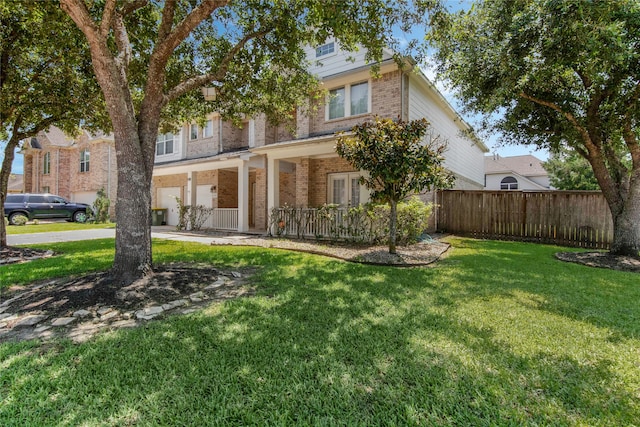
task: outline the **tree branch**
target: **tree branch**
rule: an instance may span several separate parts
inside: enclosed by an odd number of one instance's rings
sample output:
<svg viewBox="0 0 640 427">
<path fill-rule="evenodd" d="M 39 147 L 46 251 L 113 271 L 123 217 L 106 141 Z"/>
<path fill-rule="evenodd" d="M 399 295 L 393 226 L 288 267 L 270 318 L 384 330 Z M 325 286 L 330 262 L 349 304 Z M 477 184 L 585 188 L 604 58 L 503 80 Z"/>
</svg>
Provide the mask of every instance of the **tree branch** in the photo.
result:
<svg viewBox="0 0 640 427">
<path fill-rule="evenodd" d="M 104 7 L 100 27 L 100 33 L 102 37 L 107 37 L 113 22 L 116 12 L 116 0 L 107 0 Z"/>
<path fill-rule="evenodd" d="M 166 0 L 163 10 L 161 23 L 158 32 L 158 41 L 160 42 L 166 39 L 171 32 L 175 13 L 176 0 Z"/>
<path fill-rule="evenodd" d="M 115 59 L 119 69 L 122 72 L 127 73 L 131 57 L 131 46 L 126 28 L 124 24 L 123 16 L 119 14 L 114 18 L 113 26 L 116 45 L 118 50 L 118 54 Z"/>
<path fill-rule="evenodd" d="M 126 3 L 123 6 L 120 11 L 120 16 L 124 17 L 147 5 L 148 4 L 148 0 L 134 0 L 136 1 L 131 1 Z"/>
<path fill-rule="evenodd" d="M 164 105 L 190 91 L 200 87 L 207 83 L 215 81 L 221 81 L 224 77 L 232 60 L 235 56 L 249 41 L 264 38 L 271 30 L 271 28 L 266 28 L 259 31 L 255 31 L 246 35 L 225 55 L 216 71 L 202 75 L 196 76 L 181 83 L 170 90 L 164 98 L 163 106 Z"/>
<path fill-rule="evenodd" d="M 100 29 L 92 19 L 84 1 L 80 0 L 60 0 L 61 7 L 71 18 L 77 25 L 79 29 L 83 32 L 89 41 L 96 39 L 97 35 L 100 31 Z"/>
<path fill-rule="evenodd" d="M 591 138 L 589 132 L 580 124 L 575 116 L 570 112 L 564 111 L 560 106 L 555 103 L 534 97 L 522 91 L 519 96 L 523 98 L 531 101 L 542 106 L 550 108 L 559 113 L 567 119 L 581 135 L 587 147 L 592 146 L 595 150 L 595 145 Z"/>
<path fill-rule="evenodd" d="M 231 0 L 204 0 L 166 35 L 155 48 L 150 62 L 154 62 L 153 57 L 167 58 L 188 35 L 206 18 L 219 8 L 229 4 Z M 166 25 L 164 15 L 162 25 Z M 173 3 L 173 0 L 167 3 Z M 171 9 L 168 11 L 172 14 Z"/>
</svg>

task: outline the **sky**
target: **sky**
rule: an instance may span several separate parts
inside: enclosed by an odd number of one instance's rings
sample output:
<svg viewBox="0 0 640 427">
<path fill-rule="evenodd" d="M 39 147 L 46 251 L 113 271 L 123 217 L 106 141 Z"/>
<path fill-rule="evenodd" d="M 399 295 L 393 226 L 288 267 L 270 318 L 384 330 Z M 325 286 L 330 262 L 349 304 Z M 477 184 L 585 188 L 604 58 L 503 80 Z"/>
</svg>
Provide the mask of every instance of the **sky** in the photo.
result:
<svg viewBox="0 0 640 427">
<path fill-rule="evenodd" d="M 501 145 L 498 143 L 499 135 L 490 135 L 483 140 L 489 149 L 491 154 L 498 154 L 503 157 L 521 155 L 532 154 L 542 160 L 547 160 L 549 155 L 547 151 L 533 150 L 533 147 L 521 145 Z M 431 70 L 425 69 L 423 70 L 429 79 L 434 82 L 443 95 L 448 101 L 458 112 L 462 111 L 460 104 L 456 99 L 454 93 L 441 81 L 437 79 L 435 73 Z M 468 0 L 448 0 L 444 2 L 452 10 L 458 10 L 465 9 L 471 6 L 472 2 Z M 12 168 L 12 172 L 18 174 L 23 174 L 23 163 L 24 159 L 21 154 L 16 153 Z M 415 30 L 410 34 L 397 33 L 397 37 L 402 38 L 422 38 L 424 34 L 420 34 L 419 30 Z M 471 125 L 477 128 L 476 124 L 480 118 L 460 113 L 463 118 Z M 0 149 L 0 163 L 4 157 L 4 151 Z"/>
</svg>

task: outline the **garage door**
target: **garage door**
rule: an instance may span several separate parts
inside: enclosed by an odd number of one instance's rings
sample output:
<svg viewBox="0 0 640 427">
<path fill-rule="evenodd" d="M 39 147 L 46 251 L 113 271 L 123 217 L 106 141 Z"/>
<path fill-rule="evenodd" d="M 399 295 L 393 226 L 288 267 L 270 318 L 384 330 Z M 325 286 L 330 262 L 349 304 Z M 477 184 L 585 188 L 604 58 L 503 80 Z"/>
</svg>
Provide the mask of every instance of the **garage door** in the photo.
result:
<svg viewBox="0 0 640 427">
<path fill-rule="evenodd" d="M 71 197 L 71 201 L 73 202 L 80 203 L 85 203 L 93 206 L 93 202 L 96 200 L 97 196 L 97 192 L 93 191 L 88 191 L 86 192 L 76 192 L 72 193 Z"/>
<path fill-rule="evenodd" d="M 164 188 L 158 188 L 158 208 L 165 208 L 168 210 L 167 215 L 167 225 L 171 225 L 176 226 L 179 221 L 179 217 L 176 199 L 174 198 L 182 196 L 181 195 L 180 187 L 168 187 Z"/>
<path fill-rule="evenodd" d="M 197 200 L 196 198 L 197 205 L 201 205 L 207 208 L 212 208 L 212 198 L 211 185 L 198 185 L 197 188 Z"/>
</svg>

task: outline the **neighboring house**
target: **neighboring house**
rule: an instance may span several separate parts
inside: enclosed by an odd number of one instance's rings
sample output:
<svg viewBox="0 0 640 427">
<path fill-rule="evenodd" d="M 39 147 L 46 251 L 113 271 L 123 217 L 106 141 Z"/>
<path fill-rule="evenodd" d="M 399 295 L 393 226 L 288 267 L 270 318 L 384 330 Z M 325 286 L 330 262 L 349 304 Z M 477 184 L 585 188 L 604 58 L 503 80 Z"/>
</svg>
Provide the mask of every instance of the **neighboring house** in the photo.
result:
<svg viewBox="0 0 640 427">
<path fill-rule="evenodd" d="M 117 170 L 113 136 L 100 134 L 94 135 L 83 130 L 78 137 L 69 137 L 56 127 L 52 127 L 45 132 L 40 132 L 35 138 L 25 141 L 22 151 L 24 155 L 24 191 L 30 193 L 50 193 L 59 195 L 71 201 L 92 204 L 97 197 L 97 191 L 104 187 L 111 201 L 111 216 L 114 217 L 117 185 Z"/>
<path fill-rule="evenodd" d="M 246 120 L 241 128 L 235 127 L 215 114 L 210 115 L 204 127 L 193 124 L 185 126 L 176 134 L 165 134 L 158 137 L 152 194 L 154 207 L 168 209 L 167 224 L 177 225 L 178 215 L 175 197 L 180 197 L 186 205 L 202 205 L 217 209 L 208 226 L 244 231 L 253 230 L 266 231 L 269 212 L 284 205 L 313 208 L 330 202 L 342 205 L 364 203 L 368 198 L 368 191 L 357 182 L 361 172 L 355 170 L 335 152 L 336 132 L 345 131 L 376 116 L 413 120 L 426 117 L 432 124 L 435 133 L 448 142 L 445 166 L 456 174 L 456 189 L 482 189 L 484 178 L 484 153 L 489 151 L 479 139 L 469 136 L 471 129 L 422 73 L 414 70 L 414 64 L 408 62 L 406 70 L 400 70 L 389 51 L 381 65 L 378 78 L 373 78 L 363 52 L 351 53 L 341 51 L 337 43 L 329 42 L 321 47 L 308 49 L 308 57 L 313 64 L 310 71 L 320 77 L 330 96 L 310 115 L 305 115 L 298 109 L 293 135 L 283 126 L 271 126 L 263 116 Z M 424 199 L 431 200 L 432 195 L 423 195 Z"/>
<path fill-rule="evenodd" d="M 21 193 L 23 192 L 24 182 L 24 176 L 21 174 L 10 174 L 8 182 L 8 186 L 7 191 L 9 193 Z"/>
<path fill-rule="evenodd" d="M 551 189 L 548 174 L 542 165 L 542 161 L 532 155 L 527 155 L 504 157 L 495 154 L 484 158 L 485 166 L 485 190 L 547 190 Z"/>
</svg>

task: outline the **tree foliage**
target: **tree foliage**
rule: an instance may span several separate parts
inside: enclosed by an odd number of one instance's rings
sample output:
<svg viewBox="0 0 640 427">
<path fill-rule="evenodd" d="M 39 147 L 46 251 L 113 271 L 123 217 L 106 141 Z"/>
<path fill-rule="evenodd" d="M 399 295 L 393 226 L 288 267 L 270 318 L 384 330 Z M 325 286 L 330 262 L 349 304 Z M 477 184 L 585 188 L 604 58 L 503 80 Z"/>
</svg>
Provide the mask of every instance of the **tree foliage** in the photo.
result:
<svg viewBox="0 0 640 427">
<path fill-rule="evenodd" d="M 377 117 L 373 120 L 352 127 L 353 135 L 343 135 L 338 138 L 336 146 L 337 153 L 348 161 L 354 168 L 367 172 L 367 176 L 361 177 L 361 182 L 372 191 L 371 196 L 372 200 L 390 204 L 391 209 L 390 220 L 389 253 L 396 253 L 396 237 L 397 203 L 411 194 L 434 188 L 449 188 L 453 183 L 453 175 L 443 167 L 445 144 L 441 143 L 439 137 L 430 132 L 430 123 L 425 119 L 408 121 L 385 119 Z"/>
<path fill-rule="evenodd" d="M 15 150 L 23 139 L 32 137 L 54 125 L 69 133 L 75 133 L 82 120 L 84 128 L 108 128 L 109 124 L 102 112 L 99 88 L 92 77 L 91 64 L 87 57 L 87 48 L 79 32 L 65 14 L 61 12 L 54 2 L 15 1 L 0 3 L 0 137 L 4 150 L 4 156 L 0 173 L 0 211 L 3 210 Z M 2 221 L 0 227 L 0 246 L 6 246 L 6 230 Z"/>
<path fill-rule="evenodd" d="M 587 160 L 573 151 L 567 149 L 563 149 L 558 153 L 552 153 L 550 158 L 542 164 L 549 176 L 551 186 L 559 190 L 599 190 L 598 183 Z"/>
<path fill-rule="evenodd" d="M 502 131 L 507 139 L 515 143 L 530 144 L 556 152 L 565 145 L 587 160 L 609 205 L 614 222 L 614 237 L 611 249 L 613 253 L 637 256 L 640 248 L 640 48 L 640 3 L 636 0 L 599 1 L 583 0 L 496 0 L 480 2 L 468 11 L 451 15 L 441 14 L 429 39 L 438 47 L 436 57 L 440 72 L 451 81 L 468 109 L 485 114 L 486 124 Z M 494 120 L 494 112 L 501 112 L 501 118 Z"/>
<path fill-rule="evenodd" d="M 353 50 L 361 44 L 367 51 L 367 59 L 374 63 L 381 58 L 382 50 L 392 39 L 390 29 L 398 23 L 409 23 L 419 17 L 431 1 L 401 0 L 388 1 L 326 0 L 267 1 L 259 0 L 230 1 L 226 0 L 161 1 L 141 0 L 126 2 L 107 0 L 97 2 L 81 0 L 60 0 L 63 10 L 69 14 L 88 40 L 95 74 L 104 94 L 107 108 L 113 124 L 119 174 L 116 207 L 116 254 L 112 271 L 116 280 L 125 284 L 152 271 L 150 227 L 151 198 L 150 193 L 156 139 L 159 128 L 175 126 L 196 115 L 218 110 L 226 119 L 264 113 L 273 121 L 292 118 L 295 106 L 303 104 L 318 87 L 314 78 L 307 73 L 307 62 L 303 48 L 305 44 L 318 45 L 333 37 L 344 49 Z M 215 102 L 205 102 L 198 89 L 204 86 L 215 86 L 217 94 Z"/>
</svg>

